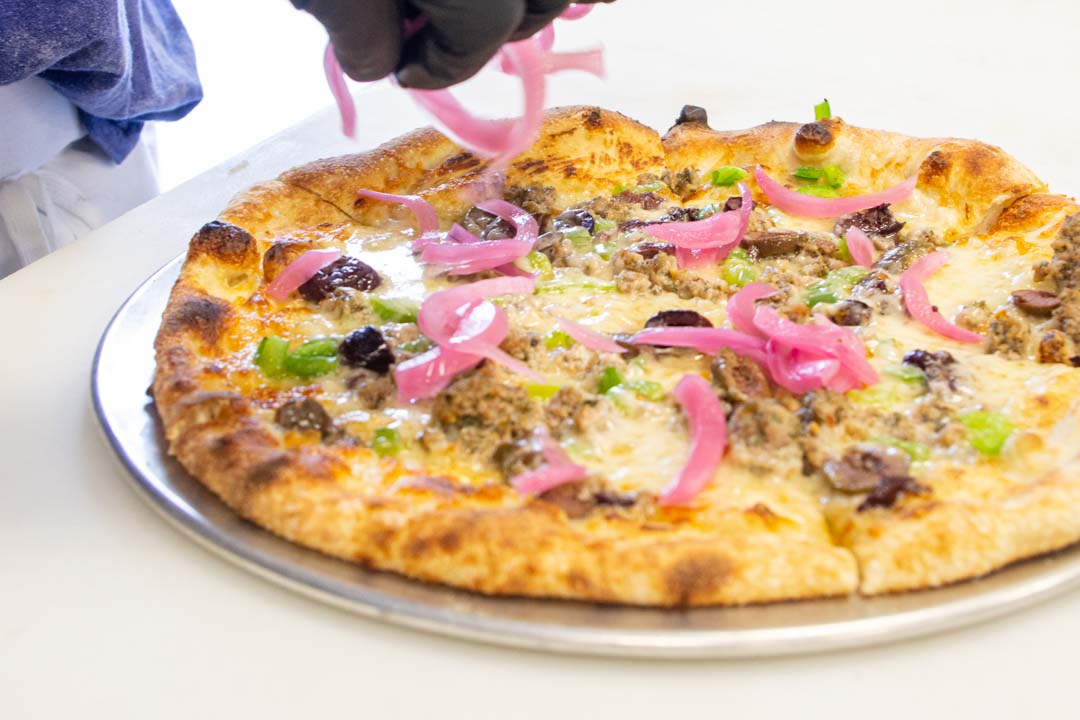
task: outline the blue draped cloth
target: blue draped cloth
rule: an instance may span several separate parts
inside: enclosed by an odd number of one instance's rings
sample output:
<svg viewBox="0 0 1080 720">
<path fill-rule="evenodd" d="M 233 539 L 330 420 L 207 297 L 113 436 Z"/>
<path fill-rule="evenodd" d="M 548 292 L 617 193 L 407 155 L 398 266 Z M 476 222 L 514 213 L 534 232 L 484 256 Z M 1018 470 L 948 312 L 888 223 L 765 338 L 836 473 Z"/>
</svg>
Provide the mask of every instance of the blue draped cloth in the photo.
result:
<svg viewBox="0 0 1080 720">
<path fill-rule="evenodd" d="M 38 75 L 75 105 L 89 137 L 118 164 L 134 149 L 145 122 L 155 120 L 177 120 L 192 110 L 202 98 L 192 43 L 169 0 L 0 0 L 0 86 Z"/>
</svg>

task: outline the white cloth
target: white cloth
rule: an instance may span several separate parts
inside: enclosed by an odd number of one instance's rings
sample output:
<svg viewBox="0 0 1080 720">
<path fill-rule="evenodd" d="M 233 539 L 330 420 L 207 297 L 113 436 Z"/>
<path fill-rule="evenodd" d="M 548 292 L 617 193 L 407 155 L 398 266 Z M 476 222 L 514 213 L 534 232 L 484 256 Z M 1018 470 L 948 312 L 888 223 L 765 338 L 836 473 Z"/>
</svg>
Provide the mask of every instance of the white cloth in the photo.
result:
<svg viewBox="0 0 1080 720">
<path fill-rule="evenodd" d="M 56 156 L 66 147 L 85 135 L 75 107 L 72 103 L 51 88 L 47 82 L 38 77 L 32 77 L 12 84 L 0 86 L 0 180 L 12 178 L 37 169 Z"/>
<path fill-rule="evenodd" d="M 68 244 L 157 194 L 156 156 L 151 127 L 147 127 L 138 146 L 122 164 L 116 165 L 91 142 L 78 139 L 83 134 L 76 121 L 77 133 L 72 143 L 70 117 L 75 108 L 45 85 L 46 89 L 63 103 L 44 100 L 37 90 L 22 90 L 19 95 L 27 104 L 17 109 L 0 103 L 0 170 L 11 171 L 6 175 L 0 175 L 0 278 Z M 8 91 L 0 100 L 15 96 Z M 1 89 L 19 87 L 22 82 Z"/>
</svg>

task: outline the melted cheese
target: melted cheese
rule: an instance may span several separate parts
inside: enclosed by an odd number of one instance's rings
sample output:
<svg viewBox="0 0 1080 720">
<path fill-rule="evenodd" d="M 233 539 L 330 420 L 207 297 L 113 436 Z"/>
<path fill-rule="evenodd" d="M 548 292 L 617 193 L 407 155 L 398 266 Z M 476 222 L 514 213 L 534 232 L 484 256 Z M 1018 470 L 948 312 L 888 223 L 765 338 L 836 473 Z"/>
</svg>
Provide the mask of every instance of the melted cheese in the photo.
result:
<svg viewBox="0 0 1080 720">
<path fill-rule="evenodd" d="M 1077 407 L 1059 398 L 1080 396 L 1078 372 L 1067 367 L 1003 361 L 978 347 L 942 338 L 900 315 L 875 313 L 869 326 L 857 329 L 869 352 L 870 362 L 883 374 L 914 349 L 949 350 L 963 369 L 964 383 L 954 399 L 956 411 L 983 409 L 1005 414 L 1019 427 L 999 460 L 985 462 L 966 446 L 934 454 L 918 471 L 927 476 L 964 478 L 952 485 L 967 492 L 990 492 L 1002 478 L 1020 482 L 1052 469 L 1080 440 Z M 591 371 L 571 371 L 573 363 L 554 364 L 548 380 L 561 384 L 576 384 L 589 393 L 595 392 L 595 372 L 611 363 L 628 379 L 657 382 L 668 394 L 660 402 L 641 399 L 626 391 L 600 397 L 585 432 L 565 444 L 570 455 L 618 489 L 658 492 L 674 478 L 690 453 L 684 416 L 669 393 L 687 372 L 709 377 L 709 358 L 686 350 L 632 360 L 602 354 Z M 949 319 L 966 305 L 983 300 L 992 311 L 1006 304 L 1012 291 L 1034 286 L 1031 264 L 1050 255 L 1050 234 L 1040 231 L 1023 238 L 973 238 L 951 245 L 952 261 L 925 284 L 931 299 Z M 543 335 L 554 329 L 560 316 L 604 333 L 634 333 L 655 313 L 674 308 L 696 310 L 719 327 L 727 324 L 724 300 L 682 299 L 670 293 L 600 293 L 572 287 L 564 292 L 501 300 L 515 329 Z M 313 393 L 348 431 L 366 441 L 377 428 L 393 427 L 406 439 L 401 462 L 431 471 L 464 472 L 480 483 L 499 477 L 487 459 L 453 452 L 426 452 L 417 439 L 431 423 L 431 400 L 406 406 L 392 400 L 377 410 L 365 409 L 343 377 L 331 374 L 306 387 L 300 384 L 267 394 L 265 413 L 287 398 Z M 823 489 L 819 481 L 802 477 L 798 447 L 767 450 L 775 470 L 763 471 L 755 458 L 730 454 L 718 473 L 719 480 L 701 496 L 710 507 L 746 507 L 763 502 L 809 534 L 825 533 L 817 508 Z M 265 383 L 250 363 L 258 339 L 271 332 L 297 342 L 319 336 L 341 336 L 374 319 L 361 302 L 346 311 L 317 313 L 300 301 L 266 312 L 254 307 L 248 322 L 236 331 L 234 354 L 222 360 L 230 383 L 253 394 Z M 385 278 L 376 295 L 418 301 L 456 282 L 422 266 L 407 246 L 412 231 L 377 229 L 353 225 L 329 231 L 348 254 L 360 257 Z M 920 192 L 894 210 L 910 230 L 947 228 L 956 222 L 955 212 L 935 206 Z M 207 290 L 235 301 L 257 295 L 261 277 L 219 276 Z M 834 221 L 792 217 L 770 208 L 767 215 L 776 227 L 831 233 Z M 909 415 L 917 410 L 918 394 L 905 389 L 894 394 L 892 409 Z M 825 437 L 836 456 L 851 444 L 851 437 Z M 557 268 L 558 277 L 565 281 L 586 280 L 580 270 Z M 976 480 L 945 468 L 982 468 Z M 1049 398 L 1052 409 L 1033 405 L 1032 398 Z M 715 282 L 720 267 L 698 273 Z M 611 267 L 600 269 L 598 279 L 611 280 Z M 791 260 L 778 258 L 772 265 L 787 270 Z M 947 497 L 952 487 L 944 480 L 939 491 Z M 525 379 L 511 376 L 508 381 L 525 384 Z M 641 238 L 630 234 L 621 245 Z"/>
</svg>

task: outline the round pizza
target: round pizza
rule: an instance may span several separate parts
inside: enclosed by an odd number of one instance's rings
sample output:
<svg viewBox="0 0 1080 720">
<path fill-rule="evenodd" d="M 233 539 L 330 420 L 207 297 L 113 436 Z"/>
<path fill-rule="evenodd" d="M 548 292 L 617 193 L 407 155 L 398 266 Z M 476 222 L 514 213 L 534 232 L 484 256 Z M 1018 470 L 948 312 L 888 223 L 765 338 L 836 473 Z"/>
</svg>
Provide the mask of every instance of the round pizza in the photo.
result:
<svg viewBox="0 0 1080 720">
<path fill-rule="evenodd" d="M 915 138 L 847 125 L 821 107 L 814 123 L 770 123 L 742 131 L 714 131 L 703 109 L 688 105 L 665 136 L 617 113 L 586 106 L 550 111 L 534 144 L 502 171 L 433 130 L 416 131 L 369 152 L 314 162 L 244 192 L 193 237 L 157 336 L 153 395 L 171 454 L 241 516 L 290 541 L 368 567 L 483 593 L 658 606 L 722 605 L 913 590 L 971 578 L 1080 540 L 1080 217 L 1077 206 L 1000 149 L 973 140 Z"/>
</svg>

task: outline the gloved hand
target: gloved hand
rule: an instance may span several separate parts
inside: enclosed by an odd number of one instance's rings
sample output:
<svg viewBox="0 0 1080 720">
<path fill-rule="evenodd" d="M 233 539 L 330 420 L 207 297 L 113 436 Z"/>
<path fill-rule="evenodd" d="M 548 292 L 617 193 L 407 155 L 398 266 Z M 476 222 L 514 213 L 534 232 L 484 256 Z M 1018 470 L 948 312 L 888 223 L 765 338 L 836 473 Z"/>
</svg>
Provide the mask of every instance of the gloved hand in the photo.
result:
<svg viewBox="0 0 1080 720">
<path fill-rule="evenodd" d="M 474 75 L 489 61 L 504 43 L 529 37 L 554 19 L 570 5 L 570 0 L 291 0 L 293 5 L 314 15 L 326 27 L 343 71 L 357 81 L 375 81 L 393 72 L 402 86 L 425 89 L 437 89 L 451 86 Z M 408 40 L 404 38 L 403 23 L 422 13 L 427 17 L 427 23 Z M 614 0 L 575 0 L 579 2 L 610 2 Z"/>
</svg>

